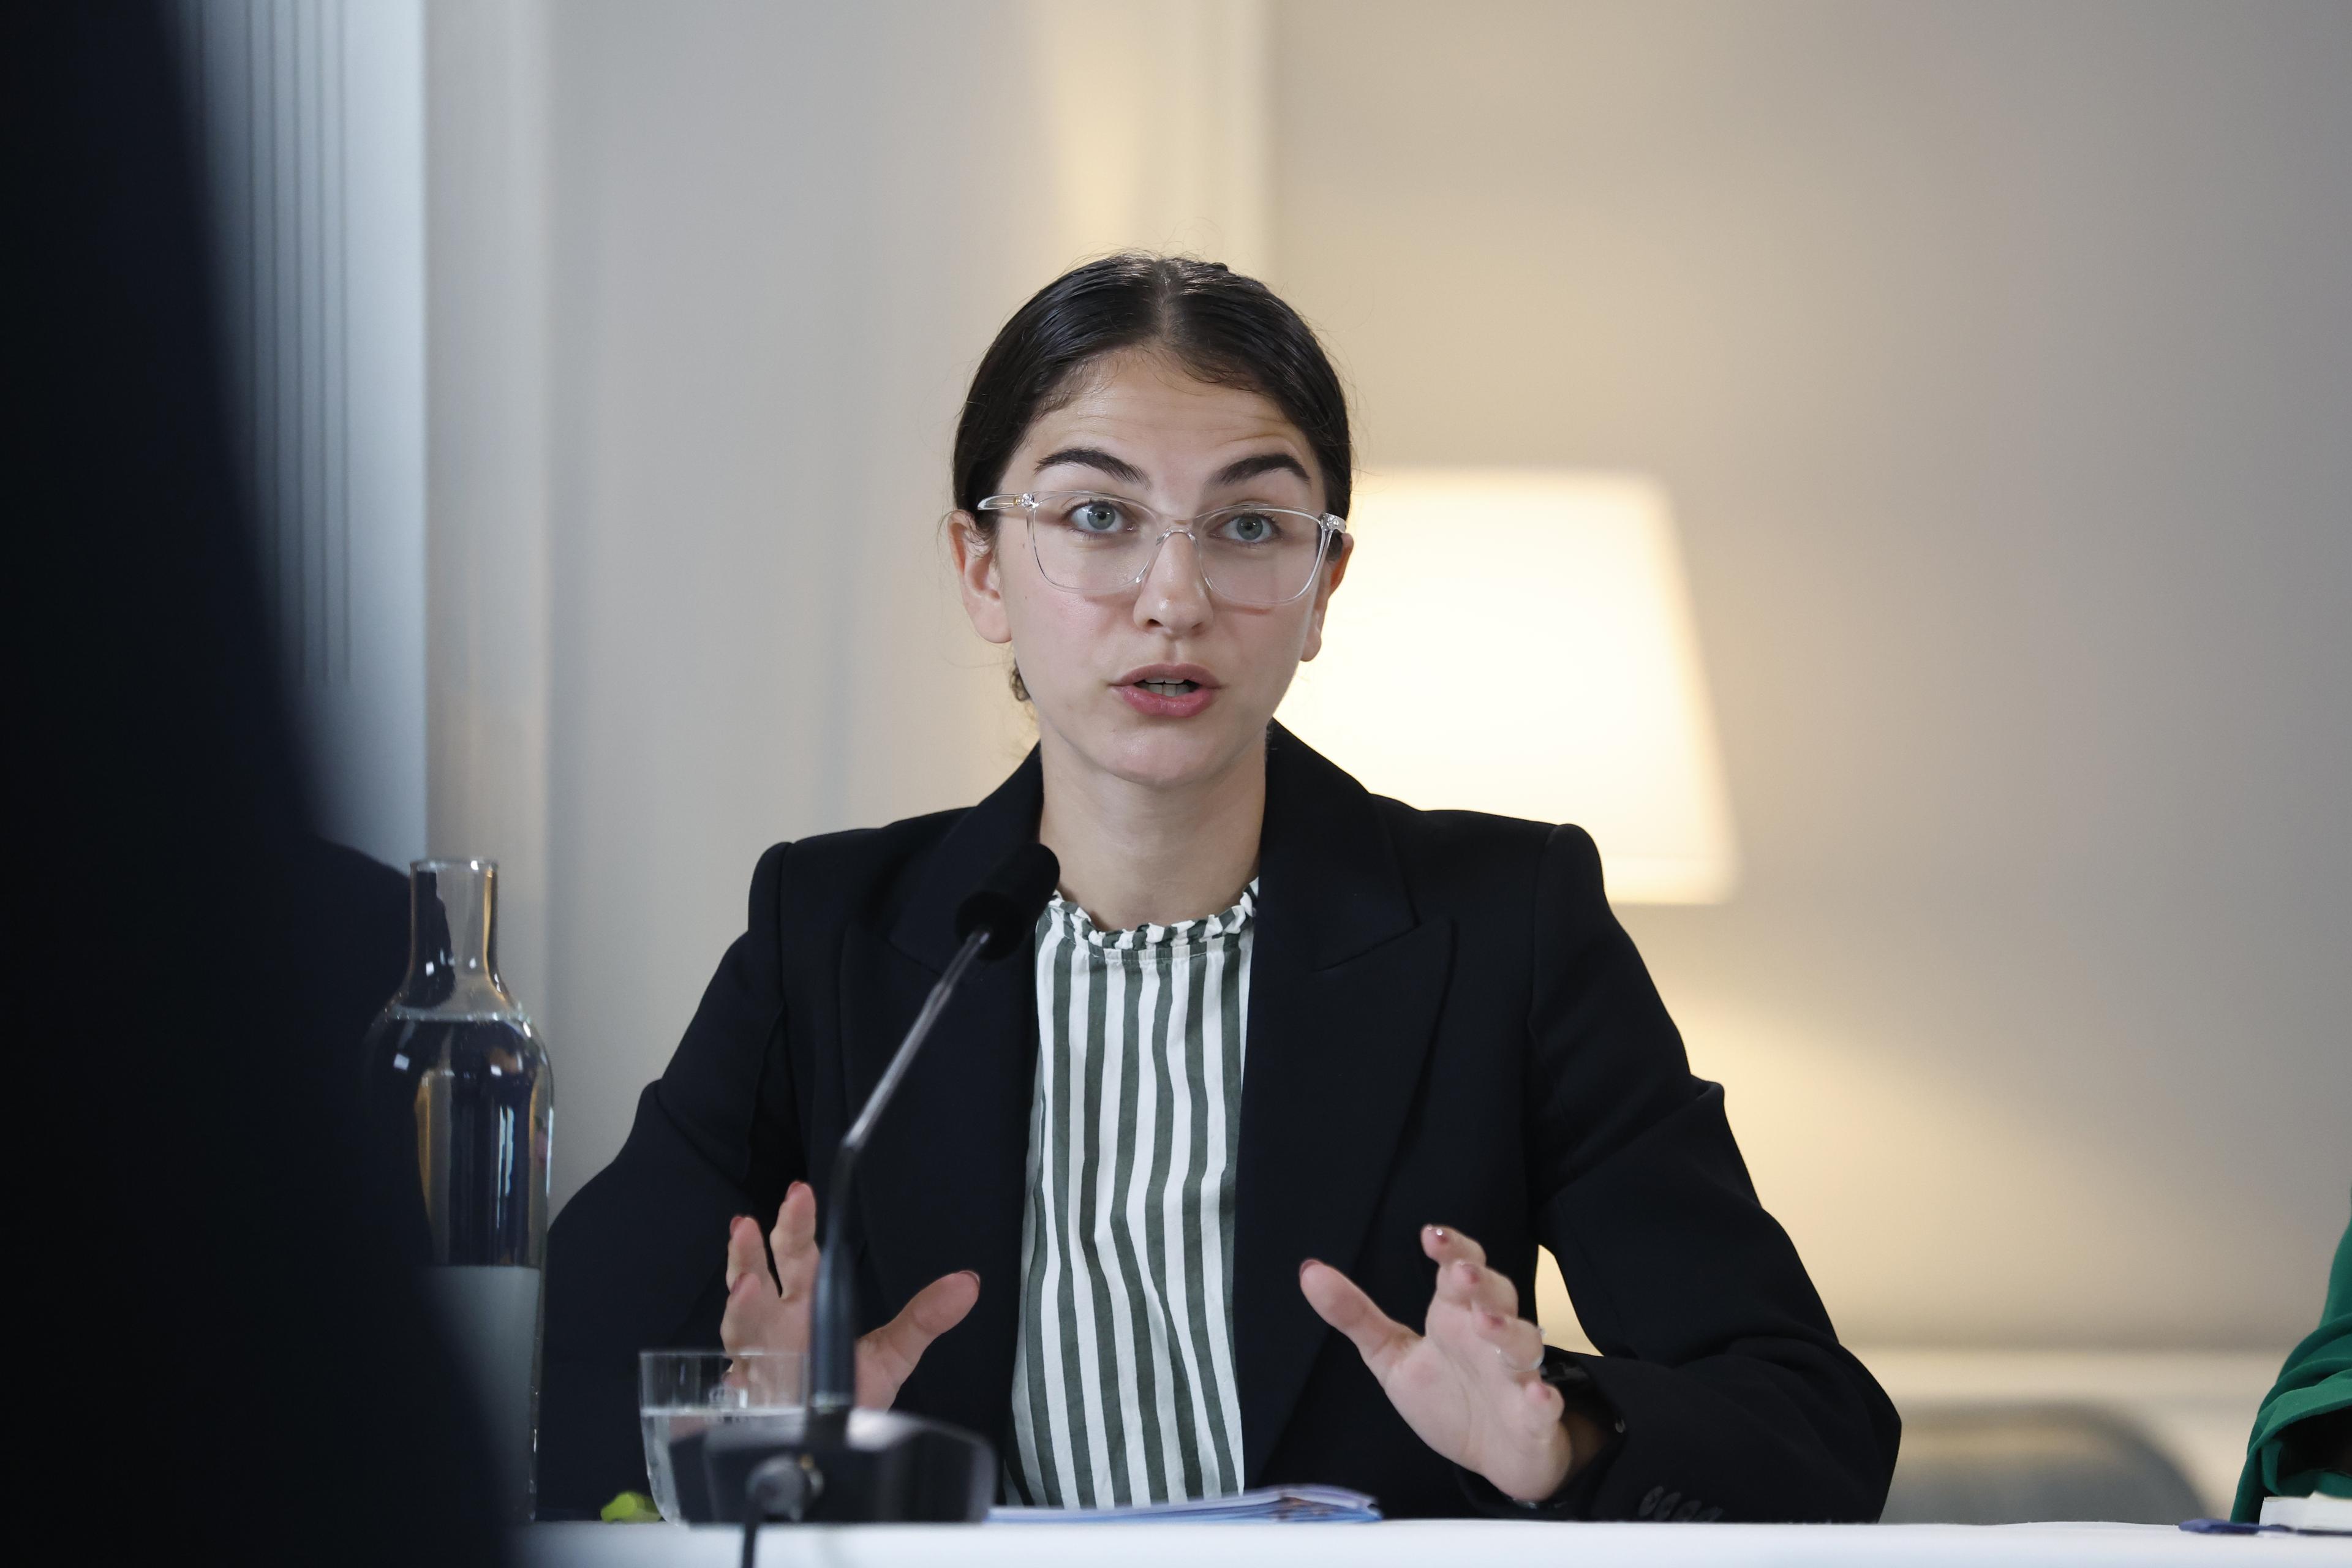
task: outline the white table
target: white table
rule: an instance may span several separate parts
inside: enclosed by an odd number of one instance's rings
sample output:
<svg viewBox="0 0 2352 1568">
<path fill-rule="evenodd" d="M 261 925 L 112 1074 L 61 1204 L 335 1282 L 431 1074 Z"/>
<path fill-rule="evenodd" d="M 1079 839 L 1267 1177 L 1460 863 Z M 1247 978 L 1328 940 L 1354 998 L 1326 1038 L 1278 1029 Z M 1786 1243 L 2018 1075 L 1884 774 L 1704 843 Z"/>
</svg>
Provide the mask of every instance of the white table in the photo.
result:
<svg viewBox="0 0 2352 1568">
<path fill-rule="evenodd" d="M 1685 1565 L 1918 1564 L 2071 1568 L 2093 1564 L 2352 1564 L 2352 1539 L 2195 1535 L 2170 1527 L 2097 1523 L 2001 1526 L 1808 1526 L 1607 1524 L 1414 1521 L 1371 1524 L 897 1527 L 768 1527 L 761 1534 L 757 1561 L 765 1568 L 876 1568 L 951 1563 L 960 1568 L 1314 1568 L 1326 1563 L 1385 1568 L 1537 1568 Z M 734 1568 L 741 1535 L 732 1528 L 589 1524 L 540 1524 L 518 1534 L 526 1568 Z"/>
</svg>

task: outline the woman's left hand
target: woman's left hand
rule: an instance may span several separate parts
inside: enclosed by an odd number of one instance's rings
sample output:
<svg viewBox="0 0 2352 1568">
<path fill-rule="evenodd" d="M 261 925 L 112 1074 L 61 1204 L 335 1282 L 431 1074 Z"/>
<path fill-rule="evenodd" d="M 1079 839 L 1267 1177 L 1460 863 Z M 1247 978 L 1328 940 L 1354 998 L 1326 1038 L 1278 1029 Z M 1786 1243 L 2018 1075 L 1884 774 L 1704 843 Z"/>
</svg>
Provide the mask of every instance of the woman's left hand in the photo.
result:
<svg viewBox="0 0 2352 1568">
<path fill-rule="evenodd" d="M 1431 1225 L 1422 1230 L 1423 1249 L 1440 1268 L 1422 1334 L 1387 1317 L 1359 1287 L 1338 1269 L 1311 1258 L 1300 1269 L 1300 1288 L 1317 1313 L 1352 1342 L 1400 1414 L 1417 1435 L 1441 1456 L 1482 1476 L 1513 1499 L 1534 1503 L 1549 1497 L 1599 1450 L 1605 1438 L 1598 1424 L 1579 1413 L 1564 1416 L 1561 1395 L 1540 1379 L 1544 1344 L 1538 1326 L 1517 1316 L 1517 1289 L 1507 1278 L 1486 1267 L 1483 1247 L 1459 1232 Z"/>
</svg>

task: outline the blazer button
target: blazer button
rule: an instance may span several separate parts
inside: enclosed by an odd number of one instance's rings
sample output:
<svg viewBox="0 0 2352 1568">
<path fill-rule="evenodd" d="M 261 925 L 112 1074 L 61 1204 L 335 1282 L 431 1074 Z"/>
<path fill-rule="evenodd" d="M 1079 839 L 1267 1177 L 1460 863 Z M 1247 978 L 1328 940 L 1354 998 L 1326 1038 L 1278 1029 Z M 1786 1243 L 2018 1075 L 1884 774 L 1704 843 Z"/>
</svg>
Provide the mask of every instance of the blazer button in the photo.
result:
<svg viewBox="0 0 2352 1568">
<path fill-rule="evenodd" d="M 1643 1519 L 1652 1518 L 1664 1494 L 1664 1487 L 1653 1487 L 1644 1497 L 1639 1506 L 1637 1517 Z"/>
</svg>

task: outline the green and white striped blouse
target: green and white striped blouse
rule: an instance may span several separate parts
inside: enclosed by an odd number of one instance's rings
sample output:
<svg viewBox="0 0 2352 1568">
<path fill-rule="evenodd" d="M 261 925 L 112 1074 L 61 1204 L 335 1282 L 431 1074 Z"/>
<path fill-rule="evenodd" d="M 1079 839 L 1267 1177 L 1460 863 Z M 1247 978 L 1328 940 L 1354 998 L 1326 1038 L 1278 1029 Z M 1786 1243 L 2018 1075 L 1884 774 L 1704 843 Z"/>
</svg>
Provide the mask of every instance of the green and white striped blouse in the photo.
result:
<svg viewBox="0 0 2352 1568">
<path fill-rule="evenodd" d="M 1014 1497 L 1042 1506 L 1099 1507 L 1220 1494 L 1240 1489 L 1243 1455 L 1230 1315 L 1234 1184 L 1256 882 L 1230 910 L 1200 921 L 1104 932 L 1057 894 L 1039 921 L 1036 949 L 1039 1043 L 1024 1225 L 1022 1300 L 1013 1390 L 1013 1445 L 1005 1464 Z"/>
</svg>

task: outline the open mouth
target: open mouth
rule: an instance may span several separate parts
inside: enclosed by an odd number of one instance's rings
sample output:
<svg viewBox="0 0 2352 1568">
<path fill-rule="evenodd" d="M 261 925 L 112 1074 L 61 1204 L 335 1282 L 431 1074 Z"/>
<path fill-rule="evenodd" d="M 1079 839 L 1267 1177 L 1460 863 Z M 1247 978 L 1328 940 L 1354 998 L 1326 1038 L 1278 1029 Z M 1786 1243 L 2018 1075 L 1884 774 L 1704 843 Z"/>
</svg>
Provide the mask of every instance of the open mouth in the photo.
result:
<svg viewBox="0 0 2352 1568">
<path fill-rule="evenodd" d="M 1171 680 L 1144 679 L 1133 683 L 1144 690 L 1163 697 L 1181 696 L 1200 689 L 1200 682 L 1186 679 Z"/>
</svg>

